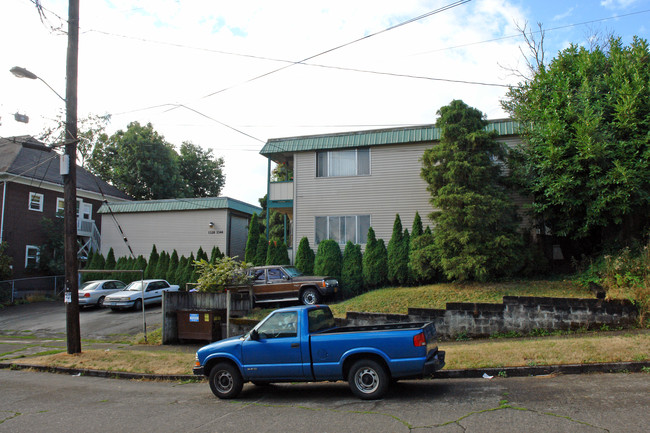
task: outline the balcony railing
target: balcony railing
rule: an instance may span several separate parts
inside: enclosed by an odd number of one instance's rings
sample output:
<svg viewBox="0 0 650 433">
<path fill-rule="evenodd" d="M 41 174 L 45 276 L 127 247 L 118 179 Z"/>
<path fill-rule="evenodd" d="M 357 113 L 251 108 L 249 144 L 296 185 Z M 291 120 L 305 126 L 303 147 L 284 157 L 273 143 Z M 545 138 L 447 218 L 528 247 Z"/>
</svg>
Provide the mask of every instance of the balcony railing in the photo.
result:
<svg viewBox="0 0 650 433">
<path fill-rule="evenodd" d="M 269 199 L 272 201 L 293 201 L 294 197 L 293 181 L 286 181 L 284 182 L 271 182 L 270 187 L 270 195 Z"/>
</svg>

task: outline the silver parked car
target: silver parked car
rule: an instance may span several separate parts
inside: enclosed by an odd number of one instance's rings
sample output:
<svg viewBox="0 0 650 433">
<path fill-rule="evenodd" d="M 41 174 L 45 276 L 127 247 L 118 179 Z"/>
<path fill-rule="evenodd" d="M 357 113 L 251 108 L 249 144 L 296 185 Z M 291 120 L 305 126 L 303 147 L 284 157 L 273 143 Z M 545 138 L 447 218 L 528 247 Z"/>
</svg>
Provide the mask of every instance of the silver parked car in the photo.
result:
<svg viewBox="0 0 650 433">
<path fill-rule="evenodd" d="M 179 285 L 171 285 L 165 280 L 137 280 L 129 284 L 123 291 L 112 294 L 106 298 L 104 305 L 114 310 L 123 309 L 130 309 L 139 310 L 142 308 L 143 296 L 144 293 L 144 304 L 162 303 L 162 293 L 166 291 L 179 291 Z"/>
<path fill-rule="evenodd" d="M 126 284 L 118 280 L 96 280 L 83 283 L 79 290 L 79 307 L 90 306 L 95 306 L 102 307 L 104 302 L 105 297 L 113 293 L 123 290 L 126 286 Z"/>
</svg>

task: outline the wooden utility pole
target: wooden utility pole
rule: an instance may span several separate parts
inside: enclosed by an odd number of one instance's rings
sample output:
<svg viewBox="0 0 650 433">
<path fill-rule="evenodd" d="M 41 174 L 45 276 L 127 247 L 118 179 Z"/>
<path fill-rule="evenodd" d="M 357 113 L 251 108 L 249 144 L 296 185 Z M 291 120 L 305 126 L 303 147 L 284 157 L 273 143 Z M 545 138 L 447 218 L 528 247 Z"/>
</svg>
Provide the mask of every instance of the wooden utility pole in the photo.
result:
<svg viewBox="0 0 650 433">
<path fill-rule="evenodd" d="M 77 227 L 76 192 L 76 158 L 77 136 L 77 90 L 79 23 L 79 0 L 69 0 L 68 39 L 66 69 L 66 144 L 61 166 L 64 180 L 64 221 L 65 243 L 64 247 L 65 269 L 65 284 L 67 347 L 67 353 L 72 354 L 81 353 L 80 323 L 79 318 L 78 287 Z"/>
</svg>

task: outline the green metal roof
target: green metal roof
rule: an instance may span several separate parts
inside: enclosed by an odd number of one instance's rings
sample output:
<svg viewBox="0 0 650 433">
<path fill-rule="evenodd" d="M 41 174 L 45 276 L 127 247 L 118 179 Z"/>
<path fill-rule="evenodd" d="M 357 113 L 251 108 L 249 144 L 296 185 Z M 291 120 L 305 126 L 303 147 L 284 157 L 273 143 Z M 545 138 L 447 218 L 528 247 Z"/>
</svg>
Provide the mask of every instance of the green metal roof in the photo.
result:
<svg viewBox="0 0 650 433">
<path fill-rule="evenodd" d="M 263 155 L 270 155 L 282 153 L 290 153 L 308 151 L 363 147 L 392 144 L 401 144 L 436 141 L 440 139 L 440 130 L 433 125 L 421 125 L 421 126 L 350 132 L 309 136 L 269 139 L 260 152 Z M 496 130 L 500 136 L 517 134 L 519 124 L 509 119 L 490 121 L 485 130 Z"/>
<path fill-rule="evenodd" d="M 238 211 L 249 214 L 260 213 L 262 208 L 245 203 L 241 201 L 225 197 L 209 197 L 205 198 L 186 198 L 144 201 L 116 202 L 104 203 L 97 212 L 101 214 L 109 213 L 108 206 L 113 213 L 157 212 L 214 209 L 229 209 Z"/>
</svg>

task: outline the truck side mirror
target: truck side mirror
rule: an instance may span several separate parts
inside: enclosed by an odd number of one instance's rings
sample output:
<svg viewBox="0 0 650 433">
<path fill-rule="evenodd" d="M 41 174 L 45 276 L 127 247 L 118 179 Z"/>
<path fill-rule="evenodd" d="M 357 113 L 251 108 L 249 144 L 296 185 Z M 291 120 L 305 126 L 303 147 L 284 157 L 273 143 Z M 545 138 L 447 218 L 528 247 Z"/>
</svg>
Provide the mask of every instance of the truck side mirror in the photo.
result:
<svg viewBox="0 0 650 433">
<path fill-rule="evenodd" d="M 258 341 L 259 341 L 259 334 L 257 330 L 252 330 L 250 334 L 250 336 L 251 340 Z"/>
</svg>

